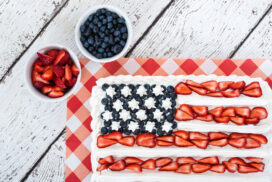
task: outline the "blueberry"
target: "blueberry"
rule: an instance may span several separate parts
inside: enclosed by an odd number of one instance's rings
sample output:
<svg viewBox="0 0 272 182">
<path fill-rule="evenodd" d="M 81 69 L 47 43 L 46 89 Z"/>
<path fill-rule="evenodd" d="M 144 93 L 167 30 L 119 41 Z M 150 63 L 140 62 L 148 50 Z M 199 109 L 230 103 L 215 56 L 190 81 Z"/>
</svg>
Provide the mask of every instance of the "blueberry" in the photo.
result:
<svg viewBox="0 0 272 182">
<path fill-rule="evenodd" d="M 108 131 L 106 127 L 102 127 L 101 129 L 101 133 L 104 135 L 108 133 Z"/>
<path fill-rule="evenodd" d="M 95 17 L 92 22 L 94 22 L 92 23 L 96 25 L 98 23 L 99 19 L 96 17 Z"/>
<path fill-rule="evenodd" d="M 107 21 L 110 22 L 114 19 L 113 18 L 112 16 L 107 16 Z"/>
<path fill-rule="evenodd" d="M 102 41 L 102 39 L 96 39 L 96 41 L 95 42 L 97 46 L 101 45 Z"/>
<path fill-rule="evenodd" d="M 104 38 L 104 43 L 108 43 L 109 42 L 109 38 L 110 37 L 106 36 Z"/>
<path fill-rule="evenodd" d="M 148 120 L 153 120 L 154 116 L 154 114 L 153 113 L 149 113 L 147 116 Z"/>
<path fill-rule="evenodd" d="M 107 53 L 105 51 L 103 54 L 103 58 L 107 58 Z"/>
<path fill-rule="evenodd" d="M 127 129 L 125 129 L 124 132 L 124 134 L 129 135 L 133 132 L 132 131 Z"/>
<path fill-rule="evenodd" d="M 105 48 L 109 45 L 107 43 L 103 42 L 102 41 L 101 47 L 103 48 Z"/>
<path fill-rule="evenodd" d="M 121 26 L 120 32 L 123 33 L 127 32 L 127 27 L 123 26 L 122 28 Z"/>
<path fill-rule="evenodd" d="M 126 126 L 126 122 L 125 121 L 121 121 L 120 124 L 121 127 L 125 127 Z"/>
<path fill-rule="evenodd" d="M 117 54 L 121 52 L 122 48 L 121 46 L 117 44 L 117 45 L 114 46 L 113 52 Z"/>
<path fill-rule="evenodd" d="M 101 59 L 102 58 L 102 54 L 99 53 L 95 55 L 97 57 L 95 58 Z"/>
<path fill-rule="evenodd" d="M 118 23 L 125 23 L 125 19 L 123 18 L 119 18 L 117 19 Z"/>
<path fill-rule="evenodd" d="M 105 98 L 104 97 L 101 101 L 101 102 L 103 105 L 107 105 L 108 104 L 108 100 Z"/>
<path fill-rule="evenodd" d="M 107 20 L 106 19 L 102 19 L 104 20 L 101 20 L 103 25 L 106 25 L 107 24 Z"/>
<path fill-rule="evenodd" d="M 148 90 L 152 89 L 150 88 L 152 87 L 148 84 L 145 84 L 144 87 Z"/>
<path fill-rule="evenodd" d="M 175 122 L 173 122 L 172 129 L 178 128 L 177 127 L 177 123 Z"/>
<path fill-rule="evenodd" d="M 111 34 L 110 33 L 110 32 L 107 28 L 105 31 L 106 36 L 107 35 Z"/>
<path fill-rule="evenodd" d="M 172 86 L 168 86 L 167 88 L 167 92 L 173 92 L 174 91 L 174 87 Z"/>
<path fill-rule="evenodd" d="M 91 54 L 95 56 L 97 53 L 94 49 L 91 53 Z"/>
<path fill-rule="evenodd" d="M 88 42 L 84 42 L 83 46 L 86 48 L 88 48 L 89 47 L 89 43 Z"/>
<path fill-rule="evenodd" d="M 111 34 L 113 34 L 115 30 L 114 28 L 113 28 L 109 30 Z"/>
<path fill-rule="evenodd" d="M 103 32 L 99 32 L 99 34 L 100 38 L 104 39 L 105 35 Z"/>
<path fill-rule="evenodd" d="M 81 25 L 80 28 L 81 33 L 85 32 L 86 28 L 85 25 Z"/>
<path fill-rule="evenodd" d="M 128 34 L 127 33 L 123 33 L 122 35 L 122 39 L 126 40 L 128 36 Z"/>
<path fill-rule="evenodd" d="M 112 16 L 113 18 L 117 18 L 118 16 L 116 13 L 112 12 Z"/>
<path fill-rule="evenodd" d="M 121 39 L 120 44 L 123 48 L 124 47 L 126 43 L 123 39 L 122 41 Z"/>
<path fill-rule="evenodd" d="M 160 136 L 162 136 L 164 133 L 160 128 L 157 130 L 157 134 Z"/>
<path fill-rule="evenodd" d="M 104 49 L 102 48 L 98 48 L 98 52 L 100 53 L 104 53 Z"/>
<path fill-rule="evenodd" d="M 141 134 L 140 133 L 140 129 L 136 129 L 133 133 L 135 135 Z"/>
<path fill-rule="evenodd" d="M 113 19 L 112 23 L 114 24 L 112 25 L 116 25 L 117 23 L 116 19 Z"/>
<path fill-rule="evenodd" d="M 102 26 L 102 22 L 100 20 L 97 24 L 98 27 L 100 28 Z"/>
<path fill-rule="evenodd" d="M 114 55 L 110 52 L 108 52 L 107 55 L 108 57 L 112 57 Z"/>
<path fill-rule="evenodd" d="M 114 32 L 114 36 L 119 36 L 120 34 L 120 30 L 119 32 L 118 30 Z"/>
<path fill-rule="evenodd" d="M 104 121 L 104 126 L 108 127 L 112 125 L 110 124 L 112 124 L 110 120 L 108 121 Z"/>
<path fill-rule="evenodd" d="M 87 38 L 91 33 L 90 29 L 86 29 L 84 33 L 82 34 L 85 35 Z"/>
<path fill-rule="evenodd" d="M 108 29 L 112 29 L 113 28 L 113 24 L 112 23 L 108 23 L 107 26 Z"/>
<path fill-rule="evenodd" d="M 174 119 L 173 115 L 169 114 L 167 117 L 167 121 L 172 122 Z"/>
<path fill-rule="evenodd" d="M 93 15 L 90 15 L 88 18 L 89 21 L 91 22 L 93 19 Z"/>
<path fill-rule="evenodd" d="M 118 43 L 120 42 L 120 38 L 119 37 L 115 37 L 114 40 L 117 44 Z"/>
<path fill-rule="evenodd" d="M 87 40 L 90 45 L 93 45 L 94 44 L 94 40 L 93 37 L 89 37 L 88 40 Z"/>
<path fill-rule="evenodd" d="M 101 11 L 102 14 L 105 14 L 107 10 L 108 9 L 102 8 Z"/>
<path fill-rule="evenodd" d="M 104 15 L 100 15 L 99 18 L 99 20 L 101 20 L 105 19 L 105 16 Z"/>
<path fill-rule="evenodd" d="M 106 47 L 105 50 L 106 54 L 108 52 L 110 52 L 110 48 L 108 47 Z"/>
<path fill-rule="evenodd" d="M 98 32 L 98 27 L 96 26 L 94 26 L 92 30 L 95 34 L 96 33 Z"/>
<path fill-rule="evenodd" d="M 167 132 L 166 135 L 172 135 L 173 131 L 171 130 Z"/>
<path fill-rule="evenodd" d="M 83 44 L 84 43 L 86 39 L 84 38 L 86 37 L 82 36 L 81 35 L 80 40 Z"/>
</svg>

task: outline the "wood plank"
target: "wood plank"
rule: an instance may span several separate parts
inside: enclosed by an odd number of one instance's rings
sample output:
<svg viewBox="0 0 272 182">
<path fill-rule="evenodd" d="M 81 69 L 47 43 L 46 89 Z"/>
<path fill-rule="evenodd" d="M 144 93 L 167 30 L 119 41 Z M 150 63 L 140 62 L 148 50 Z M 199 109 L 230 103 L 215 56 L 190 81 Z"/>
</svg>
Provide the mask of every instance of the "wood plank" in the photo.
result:
<svg viewBox="0 0 272 182">
<path fill-rule="evenodd" d="M 225 58 L 229 56 L 231 51 L 241 42 L 260 18 L 271 3 L 269 0 L 251 1 L 244 0 L 234 1 L 193 0 L 191 1 L 177 1 L 169 8 L 165 14 L 132 52 L 131 56 L 138 57 L 174 57 L 193 58 L 191 57 L 206 58 L 212 57 L 221 58 Z"/>
<path fill-rule="evenodd" d="M 0 80 L 2 77 L 20 54 L 25 50 L 44 26 L 58 11 L 67 0 L 55 0 L 53 1 L 49 0 L 39 1 L 27 0 L 22 1 L 0 1 L 0 36 L 1 34 L 0 43 L 0 59 L 1 63 L 0 68 Z"/>
<path fill-rule="evenodd" d="M 169 1 L 162 0 L 158 1 L 146 0 L 137 1 L 130 0 L 114 1 L 103 1 L 75 0 L 69 2 L 50 24 L 39 38 L 35 41 L 17 64 L 12 68 L 12 74 L 7 76 L 4 81 L 0 84 L 0 98 L 1 102 L 0 109 L 0 117 L 1 121 L 0 126 L 0 152 L 2 157 L 0 157 L 0 181 L 17 181 L 23 178 L 26 173 L 33 165 L 56 137 L 62 131 L 65 126 L 65 122 L 66 106 L 65 102 L 59 103 L 47 103 L 39 102 L 29 94 L 25 87 L 23 78 L 24 66 L 30 55 L 34 53 L 38 47 L 51 42 L 60 43 L 69 47 L 76 52 L 78 56 L 82 56 L 76 48 L 74 40 L 74 27 L 79 16 L 87 9 L 97 4 L 112 4 L 118 6 L 126 11 L 133 24 L 134 33 L 133 42 L 135 42 L 152 22 Z"/>
</svg>

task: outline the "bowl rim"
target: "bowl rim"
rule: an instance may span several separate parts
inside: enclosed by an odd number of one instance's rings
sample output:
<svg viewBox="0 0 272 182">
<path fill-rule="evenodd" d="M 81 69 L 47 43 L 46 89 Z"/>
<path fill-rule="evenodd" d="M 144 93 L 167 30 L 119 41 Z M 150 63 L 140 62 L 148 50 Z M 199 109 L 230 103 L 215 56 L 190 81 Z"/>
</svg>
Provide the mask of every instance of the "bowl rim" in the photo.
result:
<svg viewBox="0 0 272 182">
<path fill-rule="evenodd" d="M 91 60 L 95 62 L 104 63 L 113 61 L 118 59 L 122 57 L 127 51 L 130 45 L 131 45 L 133 31 L 132 33 L 132 26 L 131 22 L 128 17 L 127 13 L 117 7 L 109 5 L 98 5 L 90 8 L 81 15 L 75 27 L 75 38 L 76 44 L 81 53 L 85 56 Z M 108 58 L 99 59 L 94 56 L 85 49 L 82 44 L 80 40 L 80 26 L 84 23 L 82 22 L 86 21 L 89 16 L 90 15 L 99 9 L 103 9 L 101 8 L 105 8 L 116 13 L 120 16 L 124 18 L 126 20 L 126 24 L 128 31 L 128 36 L 126 44 L 122 51 L 118 54 L 112 57 Z"/>
<path fill-rule="evenodd" d="M 35 53 L 31 54 L 26 61 L 25 68 L 24 78 L 26 85 L 27 88 L 31 94 L 32 95 L 36 98 L 42 101 L 49 102 L 55 102 L 62 101 L 66 99 L 73 94 L 76 89 L 78 86 L 81 79 L 81 68 L 79 60 L 74 52 L 69 48 L 63 45 L 54 43 L 53 44 L 49 44 L 41 46 L 37 49 L 34 50 L 36 50 Z M 40 92 L 33 86 L 32 81 L 31 75 L 34 61 L 38 58 L 37 52 L 39 52 L 43 53 L 49 50 L 50 49 L 59 49 L 59 50 L 63 49 L 67 51 L 72 59 L 75 65 L 78 67 L 79 71 L 80 71 L 75 84 L 69 91 L 64 94 L 64 96 L 56 98 L 52 98 L 48 96 L 43 94 Z"/>
</svg>

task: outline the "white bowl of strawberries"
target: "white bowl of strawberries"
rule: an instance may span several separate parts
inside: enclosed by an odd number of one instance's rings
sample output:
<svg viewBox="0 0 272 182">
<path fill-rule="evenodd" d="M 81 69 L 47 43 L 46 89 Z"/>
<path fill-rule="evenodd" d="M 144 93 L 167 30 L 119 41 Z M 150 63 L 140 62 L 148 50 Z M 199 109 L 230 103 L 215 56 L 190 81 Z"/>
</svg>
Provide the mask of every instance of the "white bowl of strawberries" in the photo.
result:
<svg viewBox="0 0 272 182">
<path fill-rule="evenodd" d="M 61 45 L 50 45 L 40 49 L 32 55 L 26 65 L 25 78 L 27 87 L 32 94 L 39 99 L 45 101 L 51 102 L 64 100 L 72 94 L 80 82 L 81 76 L 80 62 L 74 53 L 69 49 Z"/>
</svg>

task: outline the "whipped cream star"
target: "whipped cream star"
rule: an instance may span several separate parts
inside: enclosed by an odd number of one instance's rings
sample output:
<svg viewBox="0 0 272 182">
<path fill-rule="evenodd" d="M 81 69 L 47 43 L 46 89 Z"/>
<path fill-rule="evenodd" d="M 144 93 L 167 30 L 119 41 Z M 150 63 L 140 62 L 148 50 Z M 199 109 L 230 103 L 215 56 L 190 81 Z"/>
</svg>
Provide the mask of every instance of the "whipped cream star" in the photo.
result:
<svg viewBox="0 0 272 182">
<path fill-rule="evenodd" d="M 154 98 L 150 97 L 146 100 L 145 101 L 145 106 L 149 109 L 153 108 L 154 106 L 155 108 L 155 102 Z"/>
<path fill-rule="evenodd" d="M 147 117 L 146 112 L 143 110 L 138 110 L 136 113 L 136 117 L 140 120 L 145 120 Z"/>
<path fill-rule="evenodd" d="M 105 111 L 102 115 L 104 120 L 106 120 L 107 121 L 112 119 L 112 113 L 108 111 Z"/>
<path fill-rule="evenodd" d="M 131 118 L 130 113 L 130 112 L 123 109 L 124 110 L 121 110 L 119 114 L 120 114 L 120 118 L 124 121 L 125 121 Z"/>
<path fill-rule="evenodd" d="M 144 86 L 142 85 L 140 86 L 139 86 L 136 93 L 142 97 L 144 95 L 146 95 L 146 90 Z"/>
<path fill-rule="evenodd" d="M 168 122 L 164 122 L 164 124 L 162 126 L 162 130 L 166 132 L 169 132 L 172 128 L 172 123 Z"/>
<path fill-rule="evenodd" d="M 128 97 L 126 96 L 131 95 L 131 90 L 128 86 L 124 86 L 121 90 L 121 94 L 125 97 Z"/>
<path fill-rule="evenodd" d="M 150 121 L 148 121 L 145 126 L 145 130 L 151 133 L 152 131 L 155 127 L 155 123 Z"/>
<path fill-rule="evenodd" d="M 120 123 L 115 121 L 113 122 L 112 122 L 111 126 L 112 130 L 117 131 L 118 131 L 118 130 L 120 127 Z"/>
<path fill-rule="evenodd" d="M 133 110 L 135 109 L 139 109 L 139 105 L 138 101 L 137 101 L 134 99 L 132 99 L 132 100 L 128 102 L 129 107 Z"/>
<path fill-rule="evenodd" d="M 113 87 L 111 87 L 111 86 L 106 89 L 106 94 L 111 97 L 113 97 L 116 93 Z"/>
<path fill-rule="evenodd" d="M 128 129 L 132 131 L 133 132 L 138 129 L 139 129 L 139 125 L 138 122 L 130 122 L 128 125 Z"/>
<path fill-rule="evenodd" d="M 159 121 L 161 120 L 163 113 L 158 109 L 157 109 L 153 112 L 154 116 L 154 120 L 155 119 Z"/>
<path fill-rule="evenodd" d="M 162 101 L 162 107 L 166 109 L 167 111 L 167 109 L 171 109 L 172 107 L 171 106 L 172 102 L 171 102 L 170 98 L 166 98 L 166 99 Z"/>
<path fill-rule="evenodd" d="M 120 100 L 116 100 L 113 104 L 113 108 L 117 111 L 119 111 L 123 109 L 123 105 L 121 104 L 123 104 Z"/>
<path fill-rule="evenodd" d="M 163 89 L 160 85 L 156 85 L 152 90 L 153 90 L 153 92 L 156 96 L 161 95 L 163 95 Z"/>
</svg>

